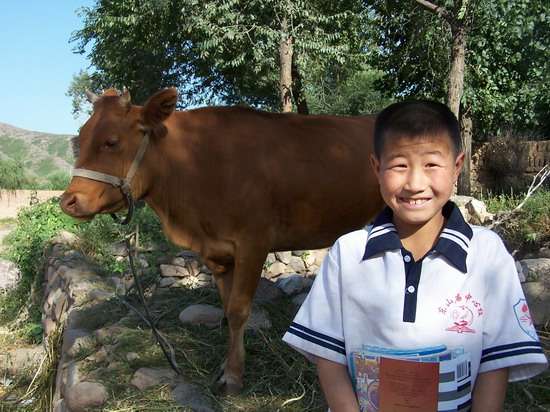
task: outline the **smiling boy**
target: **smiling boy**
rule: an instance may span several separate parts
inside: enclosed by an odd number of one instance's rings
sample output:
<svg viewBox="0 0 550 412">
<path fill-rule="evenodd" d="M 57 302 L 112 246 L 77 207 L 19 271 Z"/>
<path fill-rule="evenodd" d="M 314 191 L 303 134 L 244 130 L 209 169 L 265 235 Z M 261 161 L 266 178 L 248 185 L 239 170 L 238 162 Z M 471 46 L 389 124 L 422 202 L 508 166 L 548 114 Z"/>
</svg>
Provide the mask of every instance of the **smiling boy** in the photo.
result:
<svg viewBox="0 0 550 412">
<path fill-rule="evenodd" d="M 486 228 L 467 225 L 457 207 L 449 199 L 466 157 L 460 150 L 460 129 L 456 118 L 445 105 L 430 101 L 414 101 L 394 104 L 385 109 L 377 119 L 374 138 L 375 154 L 371 156 L 371 163 L 380 185 L 381 193 L 388 207 L 380 214 L 372 226 L 343 236 L 332 247 L 321 268 L 310 293 L 283 340 L 315 362 L 323 391 L 333 412 L 359 410 L 348 363 L 350 353 L 365 344 L 396 349 L 409 349 L 440 345 L 463 348 L 470 354 L 472 375 L 471 406 L 472 411 L 497 411 L 502 409 L 507 383 L 536 375 L 547 367 L 547 361 L 530 318 L 513 259 L 508 253 L 498 235 Z"/>
</svg>

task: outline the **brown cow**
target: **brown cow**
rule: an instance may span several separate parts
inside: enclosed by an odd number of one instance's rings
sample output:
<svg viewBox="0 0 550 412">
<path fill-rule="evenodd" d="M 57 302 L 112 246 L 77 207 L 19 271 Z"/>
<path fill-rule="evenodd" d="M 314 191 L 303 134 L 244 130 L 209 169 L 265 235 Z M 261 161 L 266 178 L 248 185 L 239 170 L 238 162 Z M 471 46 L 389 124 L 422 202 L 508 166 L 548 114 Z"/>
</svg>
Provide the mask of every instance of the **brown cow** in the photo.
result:
<svg viewBox="0 0 550 412">
<path fill-rule="evenodd" d="M 229 348 L 219 383 L 229 394 L 242 390 L 245 354 L 243 337 L 251 306 L 267 254 L 271 251 L 314 249 L 330 246 L 340 235 L 366 225 L 383 206 L 377 182 L 370 165 L 374 116 L 341 117 L 324 115 L 314 116 L 269 113 L 245 107 L 212 107 L 183 111 L 174 111 L 178 95 L 176 89 L 167 89 L 152 96 L 143 107 L 131 105 L 127 89 L 120 97 L 116 90 L 110 89 L 100 96 L 89 94 L 95 112 L 82 128 L 79 137 L 80 155 L 76 163 L 77 170 L 85 169 L 122 178 L 126 176 L 145 134 L 150 141 L 130 186 L 134 199 L 144 199 L 160 218 L 165 233 L 172 242 L 197 252 L 214 274 L 229 327 Z M 127 207 L 127 201 L 118 187 L 76 173 L 60 200 L 61 210 L 78 220 L 91 220 L 96 214 L 116 212 Z"/>
</svg>

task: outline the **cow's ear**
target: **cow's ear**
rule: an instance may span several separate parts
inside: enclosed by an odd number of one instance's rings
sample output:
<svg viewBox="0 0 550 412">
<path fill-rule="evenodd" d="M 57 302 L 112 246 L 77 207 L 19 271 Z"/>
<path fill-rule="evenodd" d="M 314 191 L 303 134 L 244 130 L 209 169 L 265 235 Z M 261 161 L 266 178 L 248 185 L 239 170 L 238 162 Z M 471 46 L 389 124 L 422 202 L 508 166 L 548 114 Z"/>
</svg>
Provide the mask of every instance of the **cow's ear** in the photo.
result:
<svg viewBox="0 0 550 412">
<path fill-rule="evenodd" d="M 169 88 L 155 94 L 145 103 L 142 109 L 142 119 L 144 123 L 150 126 L 156 126 L 162 122 L 168 117 L 169 117 L 174 110 L 178 99 L 178 91 L 174 88 Z"/>
</svg>

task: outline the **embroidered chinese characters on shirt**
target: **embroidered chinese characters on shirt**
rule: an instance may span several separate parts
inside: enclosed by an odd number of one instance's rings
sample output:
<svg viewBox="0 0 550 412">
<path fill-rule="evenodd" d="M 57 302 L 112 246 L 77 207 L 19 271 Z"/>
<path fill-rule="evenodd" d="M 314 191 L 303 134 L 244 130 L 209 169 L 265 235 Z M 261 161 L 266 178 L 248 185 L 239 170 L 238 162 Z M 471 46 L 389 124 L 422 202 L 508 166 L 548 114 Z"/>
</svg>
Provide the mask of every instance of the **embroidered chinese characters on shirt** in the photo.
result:
<svg viewBox="0 0 550 412">
<path fill-rule="evenodd" d="M 444 304 L 439 307 L 439 312 L 449 318 L 449 326 L 444 330 L 459 333 L 476 333 L 472 326 L 476 318 L 483 316 L 483 309 L 481 304 L 474 299 L 472 295 L 469 293 L 465 295 L 457 294 L 452 298 L 447 298 Z"/>
</svg>

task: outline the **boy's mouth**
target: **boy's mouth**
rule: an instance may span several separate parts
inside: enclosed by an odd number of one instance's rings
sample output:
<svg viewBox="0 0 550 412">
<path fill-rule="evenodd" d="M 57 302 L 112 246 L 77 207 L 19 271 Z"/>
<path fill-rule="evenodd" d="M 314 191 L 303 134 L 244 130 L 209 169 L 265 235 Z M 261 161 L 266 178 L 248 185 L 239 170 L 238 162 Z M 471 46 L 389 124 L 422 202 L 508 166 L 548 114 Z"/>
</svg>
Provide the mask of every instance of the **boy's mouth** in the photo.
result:
<svg viewBox="0 0 550 412">
<path fill-rule="evenodd" d="M 404 197 L 403 201 L 411 205 L 421 205 L 427 202 L 430 199 L 423 198 L 425 199 L 405 199 Z"/>
</svg>

